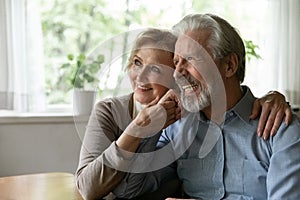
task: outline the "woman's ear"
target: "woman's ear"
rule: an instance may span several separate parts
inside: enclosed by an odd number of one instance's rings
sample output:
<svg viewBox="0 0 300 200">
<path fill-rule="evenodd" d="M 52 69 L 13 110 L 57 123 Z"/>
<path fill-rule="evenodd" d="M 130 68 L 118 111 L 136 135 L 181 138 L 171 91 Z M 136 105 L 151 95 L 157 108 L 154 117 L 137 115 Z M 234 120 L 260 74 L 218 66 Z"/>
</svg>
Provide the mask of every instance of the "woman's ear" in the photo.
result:
<svg viewBox="0 0 300 200">
<path fill-rule="evenodd" d="M 228 78 L 229 78 L 235 75 L 238 68 L 238 59 L 236 54 L 234 53 L 232 53 L 227 56 L 226 55 L 225 63 L 226 61 L 225 66 L 225 77 Z"/>
</svg>

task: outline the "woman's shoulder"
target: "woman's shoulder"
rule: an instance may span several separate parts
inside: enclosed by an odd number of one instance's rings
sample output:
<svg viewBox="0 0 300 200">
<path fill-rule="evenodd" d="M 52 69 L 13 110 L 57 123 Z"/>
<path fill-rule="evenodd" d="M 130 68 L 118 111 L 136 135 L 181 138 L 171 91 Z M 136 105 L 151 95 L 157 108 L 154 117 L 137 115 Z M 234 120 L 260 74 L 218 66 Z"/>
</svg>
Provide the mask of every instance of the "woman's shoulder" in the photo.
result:
<svg viewBox="0 0 300 200">
<path fill-rule="evenodd" d="M 132 111 L 132 104 L 133 94 L 129 94 L 127 95 L 119 96 L 108 98 L 106 98 L 97 102 L 94 109 L 94 115 L 98 120 L 102 119 L 101 120 L 105 119 L 110 121 L 114 121 L 118 126 L 120 129 L 124 130 L 129 123 L 130 123 L 132 119 L 131 115 Z"/>
<path fill-rule="evenodd" d="M 129 103 L 133 97 L 133 94 L 131 93 L 129 94 L 128 94 L 120 96 L 110 97 L 99 100 L 96 104 L 96 107 L 121 107 L 126 106 L 126 108 L 129 104 Z"/>
</svg>

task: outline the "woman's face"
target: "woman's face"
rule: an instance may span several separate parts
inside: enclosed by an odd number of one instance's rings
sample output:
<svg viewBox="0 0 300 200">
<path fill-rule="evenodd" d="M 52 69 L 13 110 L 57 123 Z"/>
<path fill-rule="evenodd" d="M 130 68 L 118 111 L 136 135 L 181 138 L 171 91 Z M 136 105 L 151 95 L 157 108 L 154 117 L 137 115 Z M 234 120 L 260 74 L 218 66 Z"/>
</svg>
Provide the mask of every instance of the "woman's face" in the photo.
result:
<svg viewBox="0 0 300 200">
<path fill-rule="evenodd" d="M 132 85 L 134 92 L 134 96 L 137 101 L 144 105 L 146 105 L 153 101 L 157 97 L 161 98 L 169 89 L 173 87 L 174 81 L 173 76 L 174 68 L 173 59 L 173 55 L 169 52 L 157 49 L 144 48 L 137 51 L 134 55 L 131 60 L 132 64 L 129 68 L 129 75 Z"/>
</svg>

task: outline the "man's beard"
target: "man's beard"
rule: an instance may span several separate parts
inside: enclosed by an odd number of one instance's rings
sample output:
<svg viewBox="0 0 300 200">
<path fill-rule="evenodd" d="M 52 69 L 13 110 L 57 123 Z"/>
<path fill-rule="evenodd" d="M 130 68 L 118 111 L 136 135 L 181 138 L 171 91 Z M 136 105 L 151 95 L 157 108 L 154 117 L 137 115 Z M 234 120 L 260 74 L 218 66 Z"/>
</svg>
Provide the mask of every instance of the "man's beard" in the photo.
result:
<svg viewBox="0 0 300 200">
<path fill-rule="evenodd" d="M 206 89 L 201 91 L 199 96 L 195 95 L 197 94 L 186 96 L 185 96 L 183 91 L 181 94 L 181 98 L 182 104 L 185 109 L 190 112 L 198 112 L 209 106 L 211 102 L 210 101 L 210 97 L 208 89 Z"/>
<path fill-rule="evenodd" d="M 207 85 L 207 87 L 201 87 L 201 83 L 198 81 L 194 81 L 192 82 L 196 82 L 198 86 L 197 92 L 199 92 L 197 95 L 196 92 L 191 93 L 193 94 L 185 95 L 185 88 L 184 90 L 182 86 L 184 83 L 184 85 L 188 83 L 189 82 L 185 79 L 186 78 L 181 76 L 181 77 L 176 79 L 176 83 L 177 83 L 180 89 L 181 93 L 181 102 L 184 109 L 190 112 L 198 112 L 209 106 L 211 104 L 210 93 L 210 85 Z"/>
</svg>

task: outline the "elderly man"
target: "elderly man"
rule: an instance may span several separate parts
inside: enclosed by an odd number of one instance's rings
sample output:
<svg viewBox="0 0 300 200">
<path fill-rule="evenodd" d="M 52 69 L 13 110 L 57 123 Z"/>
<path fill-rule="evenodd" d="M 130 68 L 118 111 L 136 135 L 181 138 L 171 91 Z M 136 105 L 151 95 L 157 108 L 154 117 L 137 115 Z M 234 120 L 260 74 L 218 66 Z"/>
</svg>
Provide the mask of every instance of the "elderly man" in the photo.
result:
<svg viewBox="0 0 300 200">
<path fill-rule="evenodd" d="M 178 39 L 176 43 L 174 61 L 176 68 L 174 75 L 177 84 L 180 90 L 181 102 L 184 109 L 188 111 L 181 119 L 165 129 L 162 133 L 158 143 L 159 149 L 150 164 L 151 169 L 160 169 L 160 163 L 169 164 L 176 160 L 175 164 L 151 173 L 135 175 L 132 181 L 128 177 L 127 182 L 131 196 L 141 194 L 147 191 L 156 190 L 166 173 L 169 177 L 173 169 L 183 184 L 183 188 L 186 198 L 207 199 L 300 199 L 300 192 L 298 188 L 300 184 L 300 125 L 296 116 L 290 125 L 281 124 L 276 135 L 267 140 L 257 137 L 256 133 L 259 119 L 251 120 L 249 118 L 255 98 L 248 87 L 240 85 L 244 81 L 245 69 L 245 50 L 242 39 L 234 28 L 225 20 L 217 16 L 209 14 L 197 14 L 184 17 L 173 29 L 178 35 Z M 126 190 L 116 191 L 117 195 L 126 197 Z M 165 99 L 170 100 L 176 98 L 170 93 Z"/>
<path fill-rule="evenodd" d="M 174 30 L 180 34 L 176 44 L 174 62 L 176 66 L 175 79 L 181 91 L 181 100 L 184 108 L 191 112 L 182 120 L 167 128 L 160 140 L 160 144 L 173 143 L 174 149 L 180 151 L 180 146 L 185 142 L 186 149 L 177 161 L 177 173 L 183 184 L 184 191 L 188 197 L 206 199 L 300 199 L 300 192 L 298 188 L 300 184 L 300 129 L 299 120 L 295 117 L 290 126 L 281 125 L 276 135 L 266 141 L 256 136 L 256 131 L 258 124 L 258 120 L 248 120 L 255 99 L 249 88 L 240 84 L 244 81 L 245 67 L 245 50 L 242 39 L 234 28 L 225 20 L 217 16 L 208 14 L 204 15 L 197 14 L 187 16 L 174 26 Z M 189 130 L 192 124 L 197 134 Z"/>
</svg>

